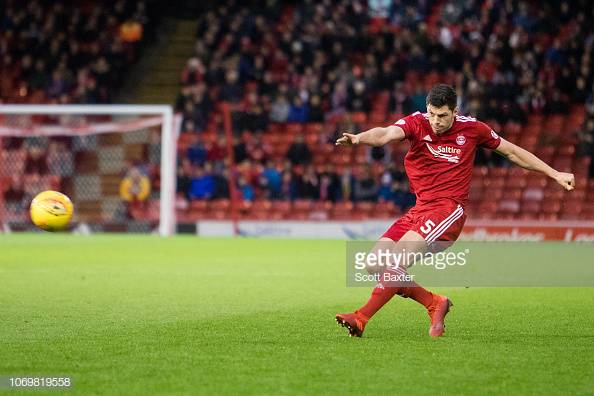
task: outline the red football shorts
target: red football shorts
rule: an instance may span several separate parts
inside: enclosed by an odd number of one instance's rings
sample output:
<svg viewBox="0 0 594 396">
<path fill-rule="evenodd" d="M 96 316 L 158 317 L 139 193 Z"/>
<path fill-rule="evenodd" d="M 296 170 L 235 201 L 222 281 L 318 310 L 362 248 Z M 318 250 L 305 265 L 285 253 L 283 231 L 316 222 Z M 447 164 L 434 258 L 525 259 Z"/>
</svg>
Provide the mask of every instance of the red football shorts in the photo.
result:
<svg viewBox="0 0 594 396">
<path fill-rule="evenodd" d="M 429 245 L 437 241 L 444 241 L 453 242 L 457 239 L 461 232 L 466 219 L 466 215 L 461 205 L 452 200 L 446 198 L 426 203 L 421 203 L 413 207 L 392 225 L 382 236 L 396 241 L 400 240 L 405 233 L 410 230 L 417 232 L 426 240 Z"/>
</svg>

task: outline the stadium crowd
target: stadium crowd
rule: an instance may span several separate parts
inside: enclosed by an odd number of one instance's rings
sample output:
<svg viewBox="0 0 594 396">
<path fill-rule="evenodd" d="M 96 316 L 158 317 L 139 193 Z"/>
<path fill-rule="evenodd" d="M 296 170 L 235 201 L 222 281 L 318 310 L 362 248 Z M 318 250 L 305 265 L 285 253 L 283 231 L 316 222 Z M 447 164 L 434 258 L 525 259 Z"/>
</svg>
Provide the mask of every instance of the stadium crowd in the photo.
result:
<svg viewBox="0 0 594 396">
<path fill-rule="evenodd" d="M 36 0 L 25 2 L 7 0 L 0 3 L 0 103 L 15 103 L 88 104 L 110 102 L 125 80 L 127 70 L 137 58 L 144 42 L 154 35 L 159 18 L 150 2 L 128 0 L 73 2 Z M 10 213 L 21 213 L 36 193 L 49 188 L 60 190 L 64 188 L 63 181 L 72 177 L 75 171 L 75 158 L 72 139 L 65 137 L 48 138 L 36 137 L 27 139 L 15 138 L 0 138 L 2 153 L 1 175 L 8 177 L 9 182 L 2 186 L 3 196 Z"/>
<path fill-rule="evenodd" d="M 13 103 L 108 103 L 123 82 L 126 70 L 135 59 L 144 34 L 153 32 L 155 21 L 144 1 L 121 0 L 102 2 L 53 2 L 36 0 L 24 2 L 10 0 L 0 2 L 2 10 L 0 18 L 0 102 Z"/>
<path fill-rule="evenodd" d="M 184 116 L 178 168 L 178 195 L 189 200 L 228 198 L 230 173 L 236 172 L 236 189 L 243 200 L 298 200 L 372 202 L 393 202 L 403 210 L 415 204 L 401 163 L 407 144 L 380 148 L 335 149 L 332 145 L 341 132 L 355 132 L 396 121 L 399 117 L 425 108 L 425 96 L 429 87 L 440 80 L 458 88 L 460 113 L 479 117 L 502 135 L 515 137 L 533 127 L 546 131 L 550 117 L 583 119 L 580 130 L 567 129 L 545 143 L 550 146 L 576 146 L 577 154 L 587 159 L 594 155 L 594 77 L 592 71 L 594 36 L 593 11 L 586 0 L 545 2 L 505 0 L 387 1 L 306 0 L 295 3 L 273 1 L 247 6 L 237 1 L 224 2 L 200 17 L 194 51 L 181 74 L 181 88 L 174 107 Z M 5 1 L 0 22 L 0 102 L 97 103 L 109 102 L 158 19 L 148 3 L 123 0 L 95 3 L 46 2 L 33 0 L 23 7 L 17 1 Z M 52 174 L 47 148 L 57 147 L 54 157 L 69 143 L 57 141 L 50 145 L 28 144 L 25 164 L 44 163 L 44 167 L 24 166 L 36 175 Z M 232 106 L 232 148 L 235 168 L 229 159 L 219 104 L 224 101 Z M 501 157 L 479 150 L 476 161 L 480 166 L 507 166 Z M 4 149 L 14 149 L 12 139 L 3 139 Z M 589 174 L 594 179 L 594 163 L 588 160 Z M 543 135 L 535 135 L 527 141 L 536 144 Z M 18 191 L 23 182 L 17 180 L 12 183 Z M 549 161 L 558 152 L 549 150 Z M 71 165 L 73 158 L 62 160 Z M 562 155 L 574 155 L 572 149 Z"/>
<path fill-rule="evenodd" d="M 586 2 L 551 1 L 543 4 L 527 1 L 496 0 L 400 1 L 309 1 L 283 8 L 278 4 L 257 8 L 241 6 L 239 2 L 228 2 L 201 18 L 194 52 L 182 74 L 182 88 L 175 106 L 184 115 L 184 134 L 192 135 L 179 169 L 178 191 L 193 200 L 228 196 L 225 180 L 229 175 L 228 162 L 224 161 L 225 137 L 202 140 L 218 126 L 208 121 L 215 118 L 218 101 L 228 101 L 233 107 L 234 152 L 239 168 L 238 186 L 244 200 L 251 200 L 258 196 L 271 199 L 394 200 L 402 209 L 412 204 L 403 169 L 395 169 L 393 157 L 403 154 L 397 150 L 368 149 L 366 165 L 351 167 L 319 163 L 311 165 L 319 145 L 331 145 L 340 132 L 393 122 L 403 115 L 424 109 L 426 89 L 437 81 L 444 81 L 458 87 L 460 112 L 480 118 L 505 136 L 508 126 L 523 126 L 531 115 L 565 115 L 576 105 L 587 103 L 590 116 L 594 118 L 592 60 L 594 31 L 590 22 L 593 12 Z M 319 140 L 306 141 L 298 134 L 281 157 L 266 141 L 271 130 L 283 131 L 292 124 L 323 124 Z M 592 156 L 594 121 L 591 117 L 580 135 L 563 137 L 571 144 L 580 143 L 582 155 Z M 476 162 L 486 166 L 505 165 L 500 156 L 480 151 Z"/>
</svg>

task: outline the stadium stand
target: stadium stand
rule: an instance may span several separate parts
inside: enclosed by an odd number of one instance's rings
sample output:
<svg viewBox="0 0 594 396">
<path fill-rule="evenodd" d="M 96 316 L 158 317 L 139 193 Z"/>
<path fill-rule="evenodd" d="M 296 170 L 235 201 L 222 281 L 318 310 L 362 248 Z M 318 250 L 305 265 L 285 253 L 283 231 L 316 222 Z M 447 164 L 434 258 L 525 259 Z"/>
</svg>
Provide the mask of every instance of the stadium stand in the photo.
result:
<svg viewBox="0 0 594 396">
<path fill-rule="evenodd" d="M 0 19 L 0 103 L 96 104 L 110 102 L 125 79 L 126 73 L 139 56 L 145 41 L 153 35 L 159 19 L 150 5 L 142 1 L 117 0 L 106 2 L 30 1 L 24 6 L 20 1 L 2 1 L 2 15 Z M 26 207 L 36 193 L 45 189 L 65 191 L 76 199 L 76 191 L 81 184 L 89 185 L 83 174 L 95 172 L 100 174 L 94 183 L 115 191 L 121 178 L 101 175 L 99 169 L 103 159 L 97 153 L 99 147 L 111 148 L 120 145 L 130 160 L 145 160 L 143 150 L 151 151 L 132 142 L 114 141 L 111 137 L 104 136 L 92 141 L 69 137 L 47 138 L 2 138 L 0 146 L 0 188 L 8 209 L 5 214 L 9 221 L 23 221 L 27 215 Z M 99 213 L 102 203 L 97 195 L 92 202 L 76 202 L 79 213 Z M 59 125 L 62 120 L 55 117 L 32 117 L 31 124 L 40 123 Z M 6 123 L 23 121 L 18 117 Z"/>
<path fill-rule="evenodd" d="M 594 183 L 588 181 L 594 174 L 591 162 L 594 121 L 593 75 L 591 70 L 593 29 L 587 22 L 593 11 L 581 3 L 549 2 L 542 7 L 533 2 L 475 1 L 450 1 L 414 2 L 304 2 L 297 6 L 247 8 L 232 4 L 219 7 L 200 20 L 195 50 L 182 74 L 183 87 L 175 106 L 184 113 L 185 125 L 179 148 L 180 156 L 193 156 L 191 141 L 203 150 L 206 165 L 223 144 L 217 103 L 224 100 L 233 104 L 234 150 L 241 178 L 240 198 L 246 201 L 241 216 L 260 218 L 268 211 L 275 218 L 333 218 L 374 217 L 379 213 L 399 212 L 414 204 L 402 168 L 396 169 L 394 163 L 401 163 L 407 145 L 378 149 L 334 150 L 332 144 L 339 132 L 358 131 L 376 125 L 386 125 L 409 113 L 423 109 L 426 92 L 435 82 L 444 81 L 458 87 L 461 111 L 483 120 L 507 138 L 533 151 L 560 170 L 572 170 L 577 175 L 577 194 L 564 206 L 550 204 L 549 197 L 559 193 L 551 181 L 511 167 L 500 157 L 486 151 L 478 154 L 474 180 L 468 210 L 473 218 L 526 219 L 564 219 L 593 218 Z M 217 203 L 217 196 L 200 204 L 201 211 L 181 210 L 179 215 L 187 220 L 208 217 L 208 207 Z M 225 175 L 227 165 L 220 159 L 213 161 L 212 174 Z M 191 165 L 179 177 L 191 179 Z M 274 205 L 276 199 L 291 201 Z M 187 195 L 180 189 L 180 199 Z M 316 205 L 317 210 L 303 208 Z"/>
<path fill-rule="evenodd" d="M 389 217 L 415 204 L 401 164 L 407 148 L 405 143 L 383 148 L 334 149 L 333 143 L 339 133 L 392 123 L 405 114 L 423 109 L 427 89 L 439 80 L 454 85 L 460 94 L 460 112 L 478 117 L 504 137 L 534 151 L 560 170 L 572 170 L 577 178 L 576 194 L 563 206 L 552 204 L 550 198 L 560 193 L 551 181 L 511 167 L 492 152 L 479 152 L 471 191 L 470 216 L 476 218 L 525 219 L 594 219 L 594 98 L 592 69 L 594 34 L 592 9 L 584 2 L 551 1 L 543 4 L 527 1 L 472 0 L 372 2 L 310 0 L 291 5 L 273 1 L 254 8 L 228 1 L 200 17 L 195 48 L 180 76 L 182 86 L 174 107 L 183 115 L 183 132 L 179 140 L 178 191 L 178 217 L 182 222 L 205 218 L 228 218 L 230 201 L 228 181 L 231 169 L 222 128 L 221 101 L 231 104 L 233 118 L 233 148 L 242 218 L 307 219 Z M 113 28 L 140 11 L 122 0 L 107 8 L 88 7 L 84 10 L 65 10 L 66 6 L 32 2 L 25 10 L 10 8 L 2 23 L 13 33 L 1 35 L 2 101 L 109 102 L 111 89 L 121 80 L 126 63 L 136 57 L 135 45 L 123 44 Z M 43 49 L 64 51 L 57 57 L 43 51 L 21 56 L 24 43 L 41 43 L 34 32 L 48 41 Z M 63 36 L 70 29 L 78 29 L 90 42 L 70 43 Z M 97 19 L 94 32 L 77 22 L 76 15 L 91 15 Z M 40 8 L 54 20 L 33 29 Z M 79 71 L 65 85 L 58 77 L 82 67 L 91 82 Z M 28 154 L 7 148 L 5 141 L 4 157 Z M 100 76 L 108 62 L 109 76 Z"/>
</svg>

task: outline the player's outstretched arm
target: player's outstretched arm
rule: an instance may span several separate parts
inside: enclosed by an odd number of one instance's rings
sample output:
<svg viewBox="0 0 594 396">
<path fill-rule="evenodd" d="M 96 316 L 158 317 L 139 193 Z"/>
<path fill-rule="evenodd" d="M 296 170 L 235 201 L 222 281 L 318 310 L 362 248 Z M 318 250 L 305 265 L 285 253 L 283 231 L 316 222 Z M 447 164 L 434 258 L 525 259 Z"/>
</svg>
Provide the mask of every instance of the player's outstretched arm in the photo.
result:
<svg viewBox="0 0 594 396">
<path fill-rule="evenodd" d="M 555 180 L 568 191 L 574 190 L 575 182 L 574 175 L 571 173 L 560 172 L 551 167 L 530 152 L 516 145 L 501 138 L 501 142 L 497 148 L 496 151 L 512 162 L 526 169 L 536 171 L 544 174 L 554 179 Z"/>
<path fill-rule="evenodd" d="M 345 145 L 347 146 L 351 145 L 364 144 L 372 146 L 382 146 L 392 141 L 400 141 L 405 138 L 405 134 L 401 127 L 393 125 L 386 127 L 379 127 L 373 128 L 361 133 L 357 134 L 343 133 L 341 137 L 335 142 L 335 145 Z"/>
</svg>

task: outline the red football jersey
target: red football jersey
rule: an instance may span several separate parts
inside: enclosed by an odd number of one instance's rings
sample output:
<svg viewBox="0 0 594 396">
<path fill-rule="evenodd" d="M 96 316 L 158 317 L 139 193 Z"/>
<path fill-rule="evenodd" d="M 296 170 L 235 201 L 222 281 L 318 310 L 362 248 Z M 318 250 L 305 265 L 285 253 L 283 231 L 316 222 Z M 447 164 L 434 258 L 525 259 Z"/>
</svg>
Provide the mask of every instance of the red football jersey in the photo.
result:
<svg viewBox="0 0 594 396">
<path fill-rule="evenodd" d="M 434 133 L 429 123 L 427 114 L 417 112 L 399 120 L 395 124 L 404 130 L 406 138 L 410 141 L 411 146 L 405 158 L 405 168 L 410 182 L 411 190 L 416 194 L 418 203 L 425 203 L 440 198 L 451 198 L 463 206 L 467 204 L 475 155 L 477 147 L 484 147 L 490 149 L 496 149 L 500 143 L 500 138 L 489 126 L 471 117 L 457 116 L 451 128 L 447 131 L 439 135 Z"/>
</svg>

